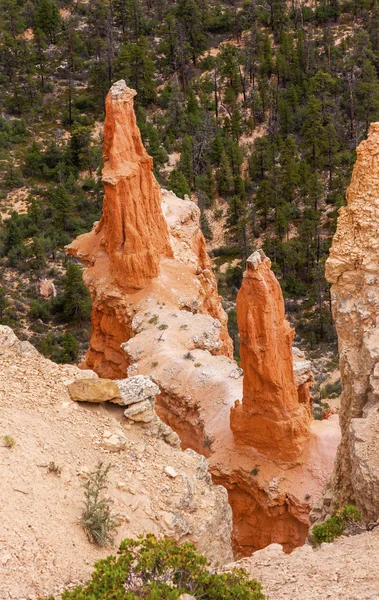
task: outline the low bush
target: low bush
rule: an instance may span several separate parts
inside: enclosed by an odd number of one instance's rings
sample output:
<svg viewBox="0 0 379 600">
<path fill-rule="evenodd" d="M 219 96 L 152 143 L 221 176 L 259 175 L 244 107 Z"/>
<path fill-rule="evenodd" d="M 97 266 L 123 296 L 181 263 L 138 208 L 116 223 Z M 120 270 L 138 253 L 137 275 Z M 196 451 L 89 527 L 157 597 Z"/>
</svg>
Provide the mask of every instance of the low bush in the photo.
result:
<svg viewBox="0 0 379 600">
<path fill-rule="evenodd" d="M 349 523 L 358 523 L 361 519 L 360 513 L 356 507 L 352 505 L 345 505 L 342 509 L 336 512 L 332 517 L 328 519 L 322 524 L 315 525 L 311 531 L 311 535 L 314 545 L 318 545 L 324 542 L 331 542 L 335 539 L 343 534 L 346 528 Z"/>
<path fill-rule="evenodd" d="M 4 435 L 3 438 L 4 446 L 8 448 L 12 448 L 16 445 L 16 441 L 12 436 L 8 435 Z"/>
<path fill-rule="evenodd" d="M 90 475 L 84 486 L 85 501 L 81 521 L 82 525 L 91 541 L 101 547 L 106 546 L 109 542 L 112 546 L 114 542 L 113 536 L 118 523 L 118 517 L 111 512 L 110 505 L 114 502 L 109 498 L 104 496 L 108 486 L 108 474 L 111 468 L 111 465 L 104 466 L 102 462 L 99 462 L 95 470 Z"/>
<path fill-rule="evenodd" d="M 247 573 L 239 568 L 227 573 L 214 573 L 209 567 L 206 558 L 198 554 L 192 544 L 188 543 L 179 546 L 171 539 L 158 540 L 151 534 L 135 540 L 126 539 L 121 544 L 117 556 L 111 556 L 96 563 L 94 572 L 89 582 L 72 590 L 63 593 L 62 600 L 136 600 L 140 599 L 151 600 L 175 600 L 182 594 L 187 593 L 203 600 L 265 600 L 258 581 L 249 578 Z M 47 600 L 55 600 L 52 596 Z"/>
<path fill-rule="evenodd" d="M 342 390 L 342 386 L 339 378 L 336 382 L 326 384 L 324 388 L 321 389 L 321 397 L 324 398 L 328 398 L 337 397 L 341 394 Z"/>
</svg>

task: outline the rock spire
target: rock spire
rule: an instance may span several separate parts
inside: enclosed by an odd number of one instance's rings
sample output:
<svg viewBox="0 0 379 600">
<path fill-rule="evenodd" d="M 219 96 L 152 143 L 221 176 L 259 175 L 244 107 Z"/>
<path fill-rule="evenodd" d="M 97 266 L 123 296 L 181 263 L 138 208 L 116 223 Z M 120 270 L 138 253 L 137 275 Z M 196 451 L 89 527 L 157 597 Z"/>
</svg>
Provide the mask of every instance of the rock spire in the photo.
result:
<svg viewBox="0 0 379 600">
<path fill-rule="evenodd" d="M 150 279 L 157 277 L 161 258 L 172 256 L 167 225 L 162 213 L 161 202 L 162 197 L 160 188 L 153 174 L 153 161 L 144 148 L 137 124 L 133 105 L 136 92 L 126 86 L 122 79 L 113 85 L 106 99 L 106 117 L 104 126 L 103 171 L 102 176 L 105 192 L 102 218 L 96 229 L 101 236 L 101 244 L 109 258 L 109 270 L 116 284 L 122 289 L 130 290 L 143 288 Z"/>
<path fill-rule="evenodd" d="M 187 199 L 179 199 L 173 193 L 161 190 L 153 174 L 153 161 L 144 148 L 134 112 L 133 101 L 136 92 L 126 86 L 125 81 L 119 81 L 112 86 L 106 100 L 106 116 L 104 128 L 103 175 L 105 194 L 102 217 L 91 232 L 80 236 L 65 249 L 83 261 L 87 267 L 84 273 L 84 280 L 91 293 L 93 303 L 90 348 L 83 366 L 93 369 L 101 376 L 107 378 L 121 378 L 126 376 L 129 363 L 120 345 L 134 336 L 133 321 L 138 293 L 152 294 L 162 302 L 170 303 L 194 313 L 208 314 L 219 322 L 220 341 L 212 352 L 232 356 L 232 343 L 227 330 L 227 318 L 217 291 L 217 285 L 205 247 L 205 241 L 200 226 L 200 211 L 194 203 Z"/>
<path fill-rule="evenodd" d="M 379 220 L 379 123 L 373 123 L 370 127 L 368 138 L 357 147 L 357 159 L 347 193 L 347 206 L 340 209 L 337 228 L 326 265 L 326 277 L 332 284 L 331 292 L 333 315 L 337 329 L 340 359 L 340 367 L 343 390 L 341 398 L 340 419 L 342 438 L 338 451 L 332 486 L 337 499 L 342 502 L 354 502 L 367 520 L 376 520 L 379 516 L 379 479 L 378 460 L 379 442 L 377 433 L 379 426 L 379 238 L 378 230 Z"/>
<path fill-rule="evenodd" d="M 231 411 L 231 426 L 236 440 L 252 446 L 267 455 L 287 460 L 297 456 L 310 432 L 310 403 L 304 401 L 310 397 L 302 392 L 300 403 L 293 370 L 292 342 L 294 333 L 284 315 L 284 302 L 280 286 L 270 267 L 271 263 L 262 250 L 253 253 L 248 259 L 241 288 L 237 297 L 237 312 L 240 341 L 241 362 L 244 372 L 242 404 L 238 401 Z"/>
</svg>

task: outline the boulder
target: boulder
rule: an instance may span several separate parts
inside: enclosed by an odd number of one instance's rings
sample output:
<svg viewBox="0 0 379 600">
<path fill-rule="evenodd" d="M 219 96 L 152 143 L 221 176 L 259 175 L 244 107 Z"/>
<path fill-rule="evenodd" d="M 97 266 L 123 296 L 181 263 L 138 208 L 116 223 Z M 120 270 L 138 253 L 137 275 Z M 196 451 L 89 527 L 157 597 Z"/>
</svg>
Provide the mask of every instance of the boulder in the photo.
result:
<svg viewBox="0 0 379 600">
<path fill-rule="evenodd" d="M 108 401 L 119 403 L 121 403 L 120 392 L 119 388 L 114 381 L 107 379 L 79 379 L 68 385 L 68 391 L 70 396 L 73 401 L 81 401 L 95 403 L 100 403 Z"/>
<path fill-rule="evenodd" d="M 156 415 L 154 410 L 153 403 L 149 400 L 143 400 L 145 401 L 135 403 L 129 406 L 124 412 L 125 417 L 133 421 L 138 422 L 149 423 L 155 419 Z"/>
<path fill-rule="evenodd" d="M 115 381 L 118 387 L 121 400 L 120 404 L 127 406 L 149 400 L 153 403 L 155 401 L 155 397 L 160 393 L 159 387 L 154 383 L 153 383 L 149 377 L 142 375 L 137 375 L 124 379 Z"/>
</svg>

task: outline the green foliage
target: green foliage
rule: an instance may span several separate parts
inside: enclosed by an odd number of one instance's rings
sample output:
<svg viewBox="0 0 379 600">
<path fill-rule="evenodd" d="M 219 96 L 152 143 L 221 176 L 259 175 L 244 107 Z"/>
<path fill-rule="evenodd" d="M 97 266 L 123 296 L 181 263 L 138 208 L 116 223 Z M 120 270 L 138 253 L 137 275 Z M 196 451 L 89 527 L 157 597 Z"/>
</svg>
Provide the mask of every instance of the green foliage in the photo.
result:
<svg viewBox="0 0 379 600">
<path fill-rule="evenodd" d="M 37 30 L 41 30 L 49 38 L 52 43 L 55 43 L 58 31 L 61 25 L 61 19 L 58 7 L 54 0 L 39 0 L 37 6 L 35 13 L 35 21 L 34 25 Z"/>
<path fill-rule="evenodd" d="M 193 545 L 187 542 L 179 546 L 171 539 L 158 540 L 152 535 L 146 535 L 134 540 L 126 539 L 121 543 L 117 557 L 111 556 L 96 563 L 92 579 L 87 583 L 72 590 L 63 593 L 62 600 L 93 600 L 100 598 L 104 600 L 137 600 L 141 598 L 148 600 L 175 600 L 182 594 L 188 593 L 204 600 L 265 600 L 260 585 L 256 580 L 249 579 L 247 573 L 242 569 L 236 569 L 227 573 L 218 573 L 211 570 L 205 558 L 197 553 Z"/>
<path fill-rule="evenodd" d="M 114 502 L 109 498 L 104 496 L 108 486 L 108 474 L 111 468 L 110 463 L 106 466 L 100 461 L 95 470 L 89 474 L 88 479 L 83 485 L 85 499 L 81 519 L 81 523 L 87 534 L 90 541 L 103 548 L 108 544 L 114 544 L 114 534 L 118 524 L 118 520 L 117 515 L 112 514 L 110 505 Z"/>
<path fill-rule="evenodd" d="M 36 345 L 39 351 L 46 357 L 58 363 L 71 363 L 76 361 L 78 357 L 79 347 L 79 343 L 77 338 L 69 330 L 64 333 L 58 332 L 50 332 L 37 338 Z M 42 316 L 36 317 L 47 323 L 50 315 L 48 312 L 47 318 L 42 312 Z M 44 307 L 50 304 L 46 301 L 40 304 Z M 32 309 L 35 305 L 33 300 Z M 44 330 L 42 327 L 42 333 Z"/>
<path fill-rule="evenodd" d="M 24 121 L 17 119 L 7 120 L 0 116 L 0 148 L 10 148 L 14 144 L 18 144 L 24 141 L 29 135 L 29 133 L 27 129 Z"/>
<path fill-rule="evenodd" d="M 85 286 L 82 277 L 82 270 L 78 265 L 72 264 L 68 267 L 63 283 L 63 293 L 61 299 L 61 305 L 63 314 L 66 320 L 72 322 L 80 322 L 88 320 L 90 318 L 91 310 L 91 304 L 89 292 Z"/>
<path fill-rule="evenodd" d="M 3 439 L 4 446 L 8 448 L 12 448 L 16 445 L 16 441 L 12 436 L 8 435 L 4 435 L 2 439 Z"/>
<path fill-rule="evenodd" d="M 180 171 L 174 168 L 170 175 L 169 183 L 169 187 L 178 197 L 182 198 L 186 195 L 190 196 L 191 192 L 190 187 L 186 179 L 184 174 Z"/>
<path fill-rule="evenodd" d="M 121 47 L 118 56 L 116 66 L 118 76 L 127 79 L 129 83 L 138 93 L 137 100 L 144 106 L 154 101 L 156 97 L 156 84 L 154 79 L 155 67 L 154 63 L 147 39 L 142 37 L 136 42 L 125 43 Z"/>
<path fill-rule="evenodd" d="M 329 383 L 324 386 L 321 390 L 321 398 L 330 398 L 337 397 L 341 394 L 342 390 L 342 386 L 339 378 L 335 383 Z"/>
<path fill-rule="evenodd" d="M 356 507 L 352 505 L 345 505 L 343 508 L 338 510 L 332 517 L 328 519 L 322 524 L 314 525 L 311 531 L 312 540 L 316 546 L 324 542 L 331 542 L 335 539 L 343 534 L 348 523 L 359 523 L 361 519 L 360 513 Z"/>
<path fill-rule="evenodd" d="M 9 302 L 7 298 L 7 293 L 5 288 L 0 286 L 0 322 L 3 320 L 5 312 L 9 305 Z"/>
<path fill-rule="evenodd" d="M 39 319 L 46 323 L 51 317 L 51 306 L 49 302 L 45 300 L 31 300 L 30 310 L 31 318 L 35 320 Z"/>
</svg>

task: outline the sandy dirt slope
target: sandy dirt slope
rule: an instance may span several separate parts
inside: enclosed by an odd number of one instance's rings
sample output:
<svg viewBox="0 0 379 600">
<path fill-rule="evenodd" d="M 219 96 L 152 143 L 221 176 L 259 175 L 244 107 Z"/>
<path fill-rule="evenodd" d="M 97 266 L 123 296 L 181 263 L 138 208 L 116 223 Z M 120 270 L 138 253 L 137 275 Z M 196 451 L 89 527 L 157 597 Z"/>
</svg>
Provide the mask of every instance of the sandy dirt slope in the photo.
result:
<svg viewBox="0 0 379 600">
<path fill-rule="evenodd" d="M 275 544 L 257 552 L 251 557 L 239 561 L 236 566 L 243 567 L 254 577 L 262 582 L 264 592 L 267 600 L 379 600 L 379 529 L 356 536 L 343 537 L 330 544 L 322 544 L 320 548 L 314 550 L 309 545 L 298 548 L 289 555 L 283 553 L 280 546 Z"/>
<path fill-rule="evenodd" d="M 121 525 L 117 532 L 116 541 L 148 532 L 169 536 L 181 541 L 192 540 L 200 550 L 218 562 L 226 562 L 232 559 L 230 542 L 231 516 L 225 489 L 211 484 L 205 459 L 191 450 L 183 452 L 154 437 L 138 424 L 128 429 L 121 407 L 78 404 L 70 401 L 65 384 L 89 374 L 73 366 L 59 366 L 45 359 L 27 342 L 20 343 L 9 328 L 0 328 L 0 600 L 34 600 L 53 592 L 60 587 L 88 577 L 96 560 L 110 553 L 110 549 L 100 549 L 89 542 L 79 522 L 83 500 L 83 481 L 100 460 L 113 465 L 110 475 L 109 495 L 114 501 L 113 510 L 121 516 Z M 110 433 L 119 435 L 126 442 L 121 452 L 111 452 L 104 447 L 105 437 Z M 61 475 L 49 474 L 47 466 L 51 460 L 62 469 Z M 7 434 L 17 441 L 13 448 L 4 447 L 3 438 Z M 166 476 L 164 469 L 168 465 L 176 471 L 176 477 Z"/>
</svg>

